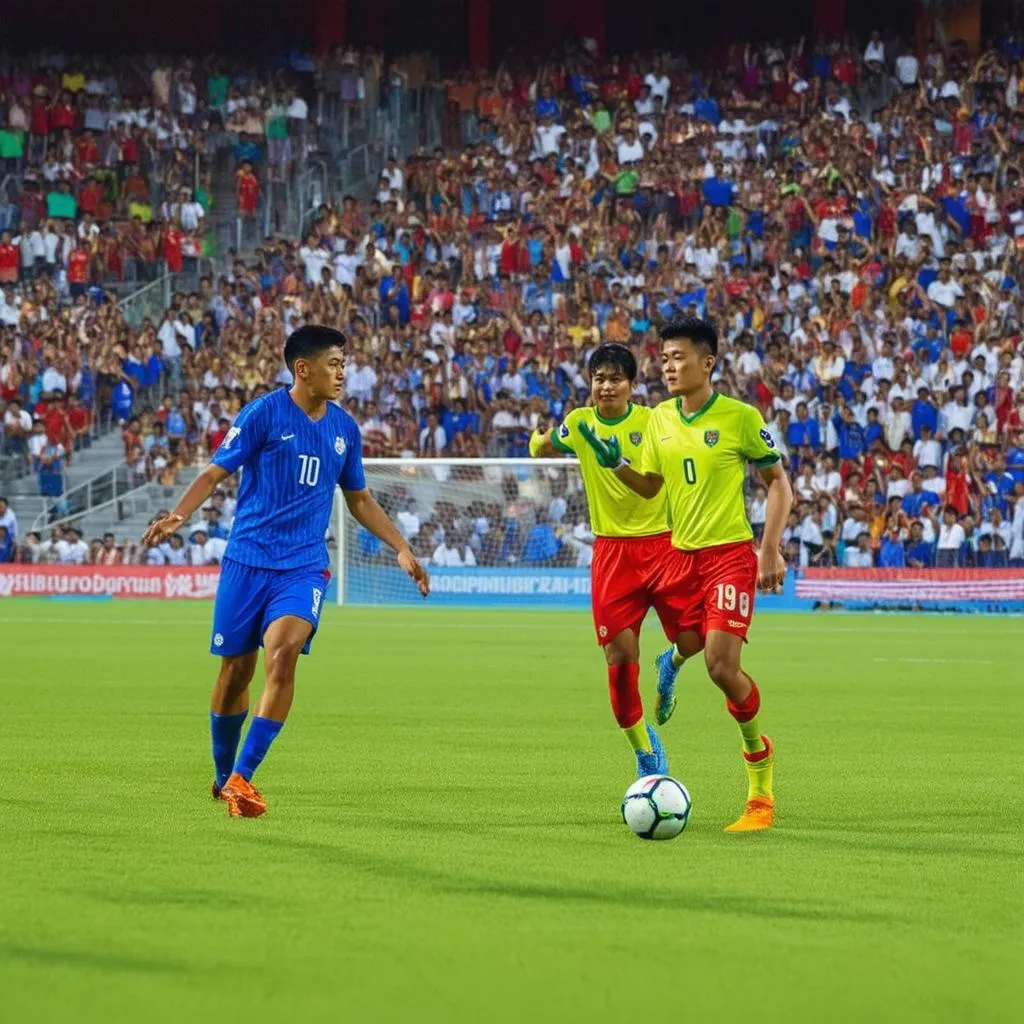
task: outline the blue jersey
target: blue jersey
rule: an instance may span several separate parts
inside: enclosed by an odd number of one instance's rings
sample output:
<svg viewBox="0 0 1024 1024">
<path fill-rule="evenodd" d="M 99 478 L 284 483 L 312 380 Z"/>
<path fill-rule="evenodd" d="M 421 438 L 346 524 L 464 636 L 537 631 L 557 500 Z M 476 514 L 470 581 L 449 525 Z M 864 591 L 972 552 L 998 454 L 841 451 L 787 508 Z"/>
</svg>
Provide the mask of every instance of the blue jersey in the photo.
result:
<svg viewBox="0 0 1024 1024">
<path fill-rule="evenodd" d="M 330 522 L 336 485 L 351 491 L 365 489 L 360 430 L 350 415 L 329 402 L 324 417 L 314 422 L 295 403 L 287 390 L 281 387 L 244 407 L 213 457 L 213 463 L 230 472 L 243 469 L 238 490 L 236 515 L 224 557 L 244 565 L 268 569 L 327 568 L 328 560 L 325 538 Z"/>
</svg>

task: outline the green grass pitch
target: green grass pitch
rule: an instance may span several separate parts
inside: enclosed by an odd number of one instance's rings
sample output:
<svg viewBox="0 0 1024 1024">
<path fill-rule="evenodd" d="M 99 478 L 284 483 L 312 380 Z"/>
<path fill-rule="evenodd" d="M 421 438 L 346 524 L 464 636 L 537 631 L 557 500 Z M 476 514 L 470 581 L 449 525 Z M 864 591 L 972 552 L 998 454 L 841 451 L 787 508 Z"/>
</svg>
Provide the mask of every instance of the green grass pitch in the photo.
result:
<svg viewBox="0 0 1024 1024">
<path fill-rule="evenodd" d="M 155 1021 L 638 1021 L 992 1021 L 1013 1016 L 1022 961 L 1020 735 L 1024 714 L 1019 620 L 881 616 L 760 616 L 746 658 L 764 693 L 763 723 L 777 743 L 778 826 L 770 835 L 726 836 L 720 829 L 740 812 L 745 791 L 736 729 L 700 666 L 684 668 L 677 714 L 663 732 L 673 769 L 695 798 L 690 827 L 676 842 L 644 844 L 628 833 L 617 815 L 633 762 L 607 708 L 605 673 L 586 615 L 570 613 L 328 609 L 311 658 L 302 660 L 294 714 L 257 779 L 271 806 L 261 821 L 233 821 L 209 797 L 207 697 L 216 662 L 207 653 L 210 606 L 7 601 L 0 605 L 0 1015 L 8 1022 Z M 643 690 L 650 702 L 659 634 L 647 625 Z"/>
</svg>

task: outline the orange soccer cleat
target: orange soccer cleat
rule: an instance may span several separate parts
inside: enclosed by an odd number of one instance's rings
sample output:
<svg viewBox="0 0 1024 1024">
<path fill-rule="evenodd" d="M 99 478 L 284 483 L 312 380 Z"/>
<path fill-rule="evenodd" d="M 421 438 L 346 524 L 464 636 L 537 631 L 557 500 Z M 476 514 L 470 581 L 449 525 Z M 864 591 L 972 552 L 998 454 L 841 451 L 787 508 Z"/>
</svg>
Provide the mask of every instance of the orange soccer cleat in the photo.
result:
<svg viewBox="0 0 1024 1024">
<path fill-rule="evenodd" d="M 267 810 L 267 806 L 262 794 L 238 773 L 233 773 L 220 792 L 220 799 L 227 803 L 230 816 L 234 818 L 244 817 L 253 818 L 263 815 Z"/>
<path fill-rule="evenodd" d="M 747 801 L 744 813 L 739 819 L 723 830 L 728 833 L 735 833 L 756 831 L 770 829 L 774 822 L 774 799 L 770 797 L 756 797 Z"/>
</svg>

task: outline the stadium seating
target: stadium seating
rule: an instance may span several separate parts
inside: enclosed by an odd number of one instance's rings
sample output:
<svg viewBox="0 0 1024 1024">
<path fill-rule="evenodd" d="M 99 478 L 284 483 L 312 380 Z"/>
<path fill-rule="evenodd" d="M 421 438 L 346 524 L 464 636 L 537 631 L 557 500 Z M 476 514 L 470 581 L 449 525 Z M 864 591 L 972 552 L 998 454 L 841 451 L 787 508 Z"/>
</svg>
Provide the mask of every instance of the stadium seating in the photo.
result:
<svg viewBox="0 0 1024 1024">
<path fill-rule="evenodd" d="M 347 407 L 361 424 L 369 456 L 524 456 L 528 433 L 587 400 L 585 357 L 599 338 L 631 345 L 641 366 L 636 401 L 662 400 L 656 328 L 669 318 L 693 312 L 716 320 L 723 340 L 715 385 L 760 406 L 792 472 L 798 504 L 785 535 L 789 560 L 798 566 L 1024 566 L 1024 409 L 1019 248 L 1024 235 L 1024 187 L 1016 165 L 1024 138 L 1012 40 L 969 61 L 957 46 L 920 52 L 888 38 L 861 51 L 846 43 L 735 47 L 725 62 L 708 68 L 643 56 L 624 63 L 575 53 L 558 61 L 433 81 L 422 57 L 392 64 L 351 52 L 334 57 L 305 97 L 287 73 L 152 62 L 149 81 L 103 65 L 11 72 L 0 79 L 0 153 L 10 178 L 0 192 L 0 380 L 7 473 L 31 468 L 41 495 L 60 498 L 63 470 L 76 445 L 107 422 L 123 430 L 125 461 L 138 482 L 172 490 L 212 452 L 245 401 L 288 379 L 280 355 L 287 331 L 308 320 L 340 326 L 351 338 Z M 298 212 L 288 167 L 319 145 L 326 166 L 352 166 L 356 149 L 374 185 L 364 192 L 329 170 L 316 181 L 322 203 Z M 113 302 L 124 279 L 157 279 L 163 269 L 192 275 L 146 319 Z M 442 149 L 395 126 L 424 123 L 443 87 Z M 57 557 L 39 539 L 10 546 L 11 560 Z M 752 484 L 749 515 L 757 531 L 763 497 Z M 127 544 L 116 558 L 156 558 Z"/>
</svg>

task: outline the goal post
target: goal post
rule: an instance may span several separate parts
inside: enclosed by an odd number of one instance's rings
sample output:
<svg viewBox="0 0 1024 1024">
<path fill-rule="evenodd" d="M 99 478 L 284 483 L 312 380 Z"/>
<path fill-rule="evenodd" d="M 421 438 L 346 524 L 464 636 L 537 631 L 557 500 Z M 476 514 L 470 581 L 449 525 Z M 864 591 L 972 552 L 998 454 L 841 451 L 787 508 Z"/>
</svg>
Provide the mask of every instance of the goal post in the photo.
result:
<svg viewBox="0 0 1024 1024">
<path fill-rule="evenodd" d="M 431 604 L 474 607 L 588 609 L 590 602 L 590 566 L 594 541 L 578 462 L 568 459 L 364 459 L 368 489 L 400 529 L 431 574 Z M 335 523 L 337 603 L 347 605 L 408 605 L 422 601 L 414 584 L 396 564 L 393 552 L 352 519 L 339 493 Z"/>
</svg>

